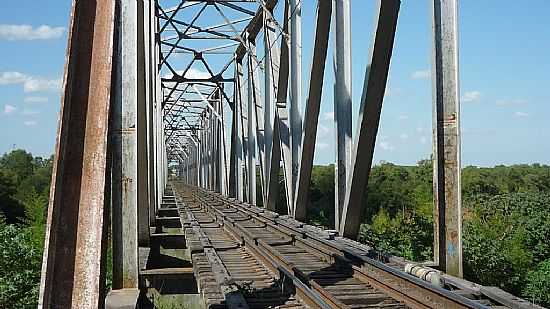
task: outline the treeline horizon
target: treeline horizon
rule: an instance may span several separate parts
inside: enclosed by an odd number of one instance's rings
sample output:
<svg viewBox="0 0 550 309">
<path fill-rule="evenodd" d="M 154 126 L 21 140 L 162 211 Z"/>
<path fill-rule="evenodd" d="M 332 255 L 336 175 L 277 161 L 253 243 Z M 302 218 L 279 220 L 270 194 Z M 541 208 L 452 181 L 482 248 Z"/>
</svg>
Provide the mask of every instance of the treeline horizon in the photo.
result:
<svg viewBox="0 0 550 309">
<path fill-rule="evenodd" d="M 550 306 L 550 209 L 550 165 L 531 163 L 527 164 L 499 165 L 492 167 L 467 166 L 462 168 L 464 274 L 466 279 L 480 284 L 499 287 L 513 294 L 542 305 Z M 37 306 L 46 217 L 53 157 L 43 158 L 19 149 L 4 154 L 0 159 L 0 307 L 32 308 Z M 359 240 L 379 250 L 415 261 L 433 260 L 433 208 L 432 161 L 425 158 L 414 165 L 399 165 L 382 161 L 373 167 L 365 193 L 361 228 Z M 313 166 L 308 209 L 308 223 L 332 229 L 334 220 L 334 164 Z M 287 211 L 282 184 L 278 207 L 283 211 Z M 262 198 L 258 193 L 258 205 Z"/>
</svg>

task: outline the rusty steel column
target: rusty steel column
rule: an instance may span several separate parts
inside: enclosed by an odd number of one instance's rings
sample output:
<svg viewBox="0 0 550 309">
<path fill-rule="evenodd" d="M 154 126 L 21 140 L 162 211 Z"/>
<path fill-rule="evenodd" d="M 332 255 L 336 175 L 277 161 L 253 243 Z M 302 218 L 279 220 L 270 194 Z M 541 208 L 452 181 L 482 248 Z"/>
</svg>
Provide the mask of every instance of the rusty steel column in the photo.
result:
<svg viewBox="0 0 550 309">
<path fill-rule="evenodd" d="M 462 222 L 461 199 L 460 128 L 460 116 L 458 58 L 458 30 L 457 15 L 458 5 L 457 0 L 433 0 L 433 61 L 432 72 L 433 94 L 433 125 L 434 143 L 433 154 L 434 176 L 434 257 L 441 269 L 454 276 L 462 277 L 463 272 L 462 263 Z"/>
<path fill-rule="evenodd" d="M 99 308 L 102 303 L 101 261 L 105 195 L 105 188 L 112 65 L 115 6 L 114 1 L 99 0 L 95 1 L 73 1 L 63 88 L 64 92 L 58 129 L 56 149 L 49 203 L 44 254 L 40 289 L 39 308 Z"/>
<path fill-rule="evenodd" d="M 138 288 L 138 209 L 137 136 L 138 67 L 137 46 L 137 0 L 122 0 L 120 13 L 118 50 L 116 52 L 119 58 L 116 64 L 117 71 L 116 92 L 113 109 L 113 132 L 112 136 L 113 154 L 113 167 L 112 192 L 113 202 L 112 206 L 113 254 L 113 289 L 132 288 Z"/>
</svg>

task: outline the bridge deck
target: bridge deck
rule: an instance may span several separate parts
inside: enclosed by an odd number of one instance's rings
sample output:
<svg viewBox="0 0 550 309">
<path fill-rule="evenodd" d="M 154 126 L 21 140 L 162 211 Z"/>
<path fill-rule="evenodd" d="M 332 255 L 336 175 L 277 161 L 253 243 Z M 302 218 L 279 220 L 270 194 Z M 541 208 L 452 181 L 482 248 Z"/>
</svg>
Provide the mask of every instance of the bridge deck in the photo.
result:
<svg viewBox="0 0 550 309">
<path fill-rule="evenodd" d="M 404 272 L 406 261 L 374 253 L 369 247 L 297 221 L 202 189 L 173 182 L 172 188 L 157 216 L 157 235 L 163 239 L 161 246 L 168 248 L 177 244 L 186 249 L 187 258 L 192 265 L 169 268 L 164 272 L 158 268 L 154 272 L 160 275 L 172 274 L 182 282 L 183 276 L 193 274 L 201 300 L 209 308 L 425 308 L 487 308 L 530 307 L 529 303 L 523 303 L 519 300 L 501 299 L 492 296 L 482 287 L 441 274 L 441 287 Z M 141 275 L 151 275 L 149 270 L 144 270 Z M 149 266 L 156 263 L 150 257 Z"/>
</svg>

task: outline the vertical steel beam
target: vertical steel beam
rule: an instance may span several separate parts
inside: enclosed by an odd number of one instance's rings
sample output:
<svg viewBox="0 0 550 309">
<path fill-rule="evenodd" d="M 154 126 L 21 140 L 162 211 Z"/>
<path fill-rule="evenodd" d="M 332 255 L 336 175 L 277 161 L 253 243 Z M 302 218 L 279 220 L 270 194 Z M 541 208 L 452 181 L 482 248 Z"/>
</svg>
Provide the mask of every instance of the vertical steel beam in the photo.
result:
<svg viewBox="0 0 550 309">
<path fill-rule="evenodd" d="M 292 193 L 291 200 L 294 201 L 294 190 L 297 186 L 299 169 L 302 139 L 302 11 L 302 0 L 289 0 L 289 13 L 288 17 L 290 20 L 290 92 L 290 129 L 292 172 Z M 318 1 L 319 5 L 326 1 Z"/>
<path fill-rule="evenodd" d="M 208 134 L 207 132 L 208 128 L 208 122 L 206 116 L 204 116 L 203 123 L 204 121 L 202 134 L 203 160 L 203 185 L 205 189 L 209 189 L 209 179 L 208 175 L 209 171 L 209 155 Z"/>
<path fill-rule="evenodd" d="M 187 156 L 185 161 L 184 163 L 185 173 L 184 175 L 185 183 L 190 185 L 190 158 L 191 157 Z"/>
<path fill-rule="evenodd" d="M 298 220 L 305 221 L 306 217 L 312 168 L 313 164 L 318 122 L 321 100 L 325 68 L 328 46 L 330 29 L 332 10 L 332 1 L 319 1 L 318 3 L 314 45 L 308 95 L 305 116 L 305 124 L 303 134 L 303 142 L 301 152 L 296 197 L 294 204 L 294 218 Z"/>
<path fill-rule="evenodd" d="M 294 200 L 295 192 L 294 171 L 292 159 L 292 139 L 290 131 L 291 127 L 287 105 L 288 86 L 290 66 L 290 48 L 287 40 L 283 37 L 281 41 L 280 56 L 278 50 L 273 50 L 273 54 L 279 58 L 272 57 L 272 64 L 273 70 L 277 72 L 278 80 L 275 87 L 276 91 L 276 106 L 275 125 L 278 129 L 279 138 L 276 140 L 281 152 L 280 155 L 282 159 L 285 187 L 285 194 L 288 214 L 294 216 Z M 285 7 L 283 27 L 283 32 L 288 33 L 289 8 L 288 2 L 285 2 Z M 275 27 L 275 22 L 271 19 L 265 24 L 269 28 Z M 275 38 L 274 33 L 270 33 L 269 42 L 275 42 Z"/>
<path fill-rule="evenodd" d="M 292 154 L 289 115 L 287 107 L 287 98 L 289 74 L 289 61 L 290 55 L 289 48 L 286 36 L 281 39 L 281 46 L 280 53 L 276 43 L 277 38 L 275 33 L 276 23 L 271 16 L 264 16 L 264 31 L 265 45 L 270 46 L 267 50 L 269 62 L 266 63 L 266 68 L 271 76 L 272 85 L 267 85 L 276 95 L 276 99 L 274 125 L 270 167 L 267 184 L 267 208 L 275 210 L 276 203 L 279 193 L 278 186 L 280 163 L 280 159 L 283 158 L 283 167 L 285 186 L 285 194 L 288 214 L 293 214 L 293 206 L 294 188 L 292 180 L 293 175 L 292 164 Z M 284 24 L 282 29 L 284 33 L 288 33 L 289 5 L 285 2 Z"/>
<path fill-rule="evenodd" d="M 139 245 L 145 247 L 149 246 L 149 223 L 150 219 L 149 210 L 149 201 L 148 190 L 149 190 L 147 138 L 147 109 L 148 101 L 146 87 L 147 89 L 147 62 L 146 58 L 147 40 L 146 23 L 147 21 L 145 13 L 149 11 L 144 8 L 149 4 L 142 0 L 137 0 L 137 44 L 135 47 L 137 51 L 137 115 L 137 183 L 138 217 L 138 239 Z"/>
<path fill-rule="evenodd" d="M 219 121 L 218 138 L 218 142 L 220 147 L 219 160 L 219 164 L 220 168 L 219 172 L 220 182 L 220 192 L 224 195 L 228 195 L 227 188 L 227 164 L 226 160 L 227 156 L 226 152 L 227 146 L 226 148 L 225 121 L 225 114 L 223 106 L 223 98 L 221 94 L 221 89 L 217 87 L 216 92 L 216 106 L 218 114 L 220 114 L 221 118 Z"/>
<path fill-rule="evenodd" d="M 434 221 L 435 229 L 434 256 L 441 269 L 454 276 L 462 277 L 463 273 L 462 262 L 462 222 L 461 199 L 460 123 L 459 81 L 458 56 L 458 0 L 433 0 L 433 60 L 432 71 L 433 93 L 433 122 L 434 144 L 433 154 L 434 176 Z"/>
<path fill-rule="evenodd" d="M 267 204 L 266 176 L 265 163 L 265 154 L 264 117 L 260 91 L 259 86 L 260 84 L 258 74 L 258 67 L 256 67 L 256 62 L 252 61 L 256 56 L 256 43 L 251 41 L 249 45 L 249 51 L 248 58 L 249 56 L 248 78 L 251 80 L 253 88 L 253 93 L 254 115 L 256 130 L 258 157 L 260 172 L 260 179 L 262 187 L 262 195 L 263 205 Z"/>
<path fill-rule="evenodd" d="M 156 198 L 155 175 L 155 165 L 156 161 L 154 156 L 155 154 L 154 149 L 155 145 L 154 132 L 154 118 L 155 90 L 156 68 L 154 64 L 155 48 L 155 16 L 154 12 L 155 0 L 145 0 L 146 4 L 144 14 L 146 18 L 146 34 L 147 38 L 145 43 L 147 47 L 146 50 L 146 84 L 147 98 L 147 137 L 149 189 L 149 226 L 156 226 Z"/>
<path fill-rule="evenodd" d="M 104 209 L 106 188 L 108 132 L 113 49 L 113 38 L 115 14 L 115 5 L 114 1 L 98 0 L 96 1 L 73 1 L 63 87 L 64 91 L 57 136 L 56 150 L 49 201 L 44 254 L 40 287 L 39 308 L 99 308 L 103 302 L 101 298 L 102 272 L 101 262 Z"/>
<path fill-rule="evenodd" d="M 247 116 L 248 142 L 248 151 L 247 149 L 248 163 L 247 165 L 248 169 L 248 202 L 253 205 L 256 205 L 256 139 L 255 128 L 256 124 L 255 113 L 255 99 L 253 79 L 251 74 L 247 74 L 247 85 L 248 95 L 247 110 L 248 118 Z M 249 56 L 248 61 L 248 72 L 250 72 L 253 65 Z"/>
<path fill-rule="evenodd" d="M 272 172 L 271 169 L 273 159 L 272 157 L 274 141 L 274 136 L 273 132 L 274 128 L 275 106 L 275 92 L 273 80 L 277 80 L 277 77 L 273 75 L 271 68 L 272 58 L 272 48 L 269 36 L 273 30 L 266 27 L 266 14 L 263 14 L 264 22 L 264 74 L 264 128 L 264 139 L 265 167 L 264 167 L 266 183 L 266 195 L 268 197 L 265 207 L 271 210 L 275 210 L 275 204 L 269 202 L 270 200 L 276 202 L 276 198 L 268 198 L 272 196 L 278 193 L 278 167 L 277 170 L 277 179 L 271 179 Z M 275 165 L 279 165 L 278 161 Z"/>
<path fill-rule="evenodd" d="M 237 169 L 237 130 L 236 103 L 238 99 L 238 77 L 238 60 L 234 59 L 235 66 L 234 70 L 233 95 L 233 103 L 229 106 L 232 108 L 231 129 L 230 151 L 229 160 L 229 191 L 229 197 L 236 197 L 237 192 L 236 188 L 237 182 L 237 175 L 236 177 Z"/>
<path fill-rule="evenodd" d="M 206 113 L 207 115 L 207 123 L 208 125 L 206 133 L 207 135 L 207 142 L 206 144 L 208 148 L 208 186 L 209 190 L 214 190 L 215 176 L 214 159 L 215 145 L 213 137 L 213 134 L 215 130 L 213 120 L 212 114 L 209 109 Z"/>
<path fill-rule="evenodd" d="M 209 112 L 206 112 L 204 121 L 205 123 L 203 135 L 204 141 L 204 146 L 205 168 L 205 188 L 209 190 L 211 189 L 210 184 L 211 186 L 210 179 L 211 181 L 210 174 L 210 141 L 209 134 L 210 126 L 209 119 L 207 113 Z"/>
<path fill-rule="evenodd" d="M 242 123 L 242 111 L 243 75 L 242 62 L 237 60 L 236 65 L 236 86 L 235 90 L 237 94 L 234 104 L 234 110 L 233 114 L 234 120 L 233 124 L 235 128 L 234 132 L 235 136 L 234 142 L 235 156 L 235 175 L 236 179 L 235 182 L 236 198 L 240 201 L 244 201 L 243 166 L 243 138 L 242 134 L 243 130 Z"/>
<path fill-rule="evenodd" d="M 202 127 L 198 133 L 198 186 L 205 188 L 204 183 L 204 154 L 203 147 L 204 149 L 203 137 L 204 131 Z"/>
<path fill-rule="evenodd" d="M 244 71 L 243 73 L 241 83 L 241 99 L 239 102 L 240 106 L 241 118 L 241 126 L 242 146 L 243 180 L 243 201 L 249 202 L 248 199 L 249 195 L 248 190 L 248 128 L 248 115 L 244 113 L 247 112 L 246 99 L 244 95 L 247 91 L 245 82 L 244 81 Z"/>
<path fill-rule="evenodd" d="M 161 146 L 162 156 L 162 186 L 161 191 L 162 189 L 163 195 L 166 188 L 167 179 L 168 175 L 167 152 L 166 151 L 166 136 L 164 127 L 164 123 L 162 115 L 162 110 L 161 113 L 161 128 L 162 142 Z"/>
<path fill-rule="evenodd" d="M 359 231 L 361 223 L 364 197 L 371 169 L 382 104 L 386 87 L 390 61 L 392 54 L 400 2 L 399 0 L 378 0 L 378 6 L 373 44 L 370 51 L 369 61 L 367 66 L 363 88 L 358 126 L 358 133 L 355 140 L 351 169 L 346 188 L 346 196 L 340 228 L 341 235 L 355 240 Z"/>
<path fill-rule="evenodd" d="M 279 175 L 281 154 L 280 151 L 280 132 L 276 112 L 277 87 L 279 83 L 279 50 L 276 44 L 276 36 L 274 26 L 274 21 L 264 14 L 264 41 L 265 55 L 264 59 L 265 73 L 265 95 L 264 108 L 265 142 L 266 148 L 265 152 L 266 156 L 267 186 L 267 202 L 265 206 L 268 210 L 276 211 L 276 204 L 279 194 Z M 287 201 L 290 197 L 287 185 Z"/>
<path fill-rule="evenodd" d="M 136 134 L 137 116 L 138 86 L 137 27 L 138 21 L 137 0 L 121 0 L 121 13 L 119 43 L 117 56 L 121 59 L 117 64 L 116 96 L 113 111 L 113 120 L 115 128 L 113 134 L 113 188 L 112 192 L 113 200 L 113 289 L 138 288 L 138 242 L 137 231 L 138 227 L 137 172 L 137 138 Z"/>
<path fill-rule="evenodd" d="M 164 192 L 163 193 L 162 174 L 162 149 L 163 141 L 162 132 L 163 123 L 162 110 L 163 94 L 159 71 L 160 55 L 160 43 L 156 40 L 155 53 L 156 53 L 154 58 L 156 71 L 155 78 L 155 96 L 156 94 L 155 113 L 155 145 L 155 180 L 157 196 L 157 205 L 161 205 Z M 157 18 L 155 26 L 156 24 L 157 31 L 159 27 Z"/>
<path fill-rule="evenodd" d="M 213 155 L 214 175 L 214 179 L 215 191 L 221 193 L 221 170 L 220 159 L 221 149 L 219 141 L 220 133 L 219 135 L 220 129 L 220 120 L 212 114 L 211 119 L 212 117 L 212 123 L 213 127 L 212 129 L 213 147 L 214 151 Z M 213 108 L 215 113 L 219 113 L 217 101 L 213 101 Z"/>
<path fill-rule="evenodd" d="M 346 185 L 347 177 L 349 173 L 348 169 L 351 164 L 352 126 L 352 78 L 351 61 L 352 57 L 351 48 L 351 24 L 350 26 L 351 15 L 350 0 L 334 0 L 334 16 L 333 20 L 334 24 L 334 72 L 335 76 L 334 91 L 334 115 L 336 138 L 335 190 L 335 229 L 339 231 L 342 212 L 345 201 Z"/>
</svg>

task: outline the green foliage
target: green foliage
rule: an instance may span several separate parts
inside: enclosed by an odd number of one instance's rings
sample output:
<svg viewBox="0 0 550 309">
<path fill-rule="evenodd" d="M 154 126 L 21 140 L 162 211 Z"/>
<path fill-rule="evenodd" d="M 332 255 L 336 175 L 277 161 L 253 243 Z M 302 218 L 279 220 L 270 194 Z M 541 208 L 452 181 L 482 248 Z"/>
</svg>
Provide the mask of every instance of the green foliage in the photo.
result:
<svg viewBox="0 0 550 309">
<path fill-rule="evenodd" d="M 36 308 L 37 304 L 41 262 L 41 252 L 33 246 L 32 237 L 30 231 L 24 228 L 19 228 L 13 225 L 7 224 L 0 224 L 0 308 Z"/>
<path fill-rule="evenodd" d="M 51 174 L 52 159 L 43 159 L 32 155 L 22 150 L 16 150 L 0 157 L 0 297 L 0 308 L 27 308 L 36 307 L 40 276 L 41 260 L 44 242 L 46 214 Z"/>
<path fill-rule="evenodd" d="M 25 208 L 25 214 L 26 218 L 25 222 L 28 226 L 31 234 L 32 240 L 36 248 L 43 248 L 44 244 L 45 229 L 46 221 L 46 212 L 48 201 L 47 196 L 36 193 L 30 193 L 26 200 L 24 204 Z"/>
<path fill-rule="evenodd" d="M 6 154 L 0 158 L 0 168 L 10 174 L 13 178 L 16 184 L 18 184 L 29 177 L 33 174 L 34 167 L 33 162 L 33 156 L 25 151 L 20 149 L 18 149 Z"/>
<path fill-rule="evenodd" d="M 7 223 L 20 223 L 34 221 L 36 226 L 44 224 L 43 218 L 39 218 L 39 213 L 45 214 L 44 210 L 47 203 L 51 176 L 52 162 L 53 158 L 48 159 L 44 159 L 40 157 L 35 157 L 23 150 L 15 150 L 0 157 L 0 210 L 6 218 Z M 28 215 L 35 216 L 29 219 Z"/>
<path fill-rule="evenodd" d="M 536 268 L 528 273 L 526 279 L 527 283 L 523 293 L 525 297 L 535 303 L 546 306 L 550 306 L 550 258 L 539 264 Z"/>
<path fill-rule="evenodd" d="M 330 165 L 328 166 L 317 166 L 312 170 L 312 174 L 310 188 L 310 195 L 308 209 L 308 218 L 311 224 L 325 226 L 333 226 L 334 218 L 335 189 L 334 184 L 334 165 Z"/>
<path fill-rule="evenodd" d="M 550 230 L 550 166 L 535 164 L 530 165 L 498 166 L 491 168 L 465 167 L 462 174 L 463 210 L 463 242 L 465 278 L 487 285 L 498 286 L 516 295 L 522 295 L 548 306 L 549 285 Z M 433 232 L 433 207 L 432 160 L 422 160 L 415 166 L 400 166 L 385 162 L 373 167 L 365 193 L 365 203 L 359 240 L 368 244 L 383 252 L 387 252 L 417 261 L 432 260 Z M 317 166 L 313 169 L 310 191 L 310 202 L 308 213 L 310 223 L 331 227 L 334 221 L 334 166 Z"/>
<path fill-rule="evenodd" d="M 8 176 L 6 172 L 0 169 L 0 213 L 5 219 L 7 223 L 20 223 L 24 215 L 24 207 L 14 196 L 17 191 L 15 185 L 11 176 Z"/>
<path fill-rule="evenodd" d="M 396 217 L 391 217 L 385 209 L 380 209 L 379 213 L 374 218 L 372 224 L 363 224 L 361 228 L 359 240 L 370 244 L 380 251 L 387 252 L 412 260 L 424 261 L 432 258 L 433 223 L 424 217 L 410 212 L 398 213 Z"/>
<path fill-rule="evenodd" d="M 422 160 L 415 166 L 400 166 L 389 163 L 383 163 L 373 168 L 369 179 L 369 183 L 366 193 L 366 210 L 364 216 L 364 223 L 361 228 L 359 239 L 382 251 L 389 252 L 416 261 L 424 261 L 432 258 L 433 228 L 433 222 L 432 171 L 431 160 Z"/>
<path fill-rule="evenodd" d="M 550 236 L 550 195 L 546 193 L 530 192 L 532 193 L 511 193 L 494 196 L 479 196 L 467 203 L 467 213 L 464 222 L 464 265 L 466 277 L 483 284 L 496 285 L 515 294 L 521 294 L 526 284 L 526 275 L 529 270 L 535 268 L 538 263 L 550 258 L 550 244 L 547 240 Z"/>
</svg>

